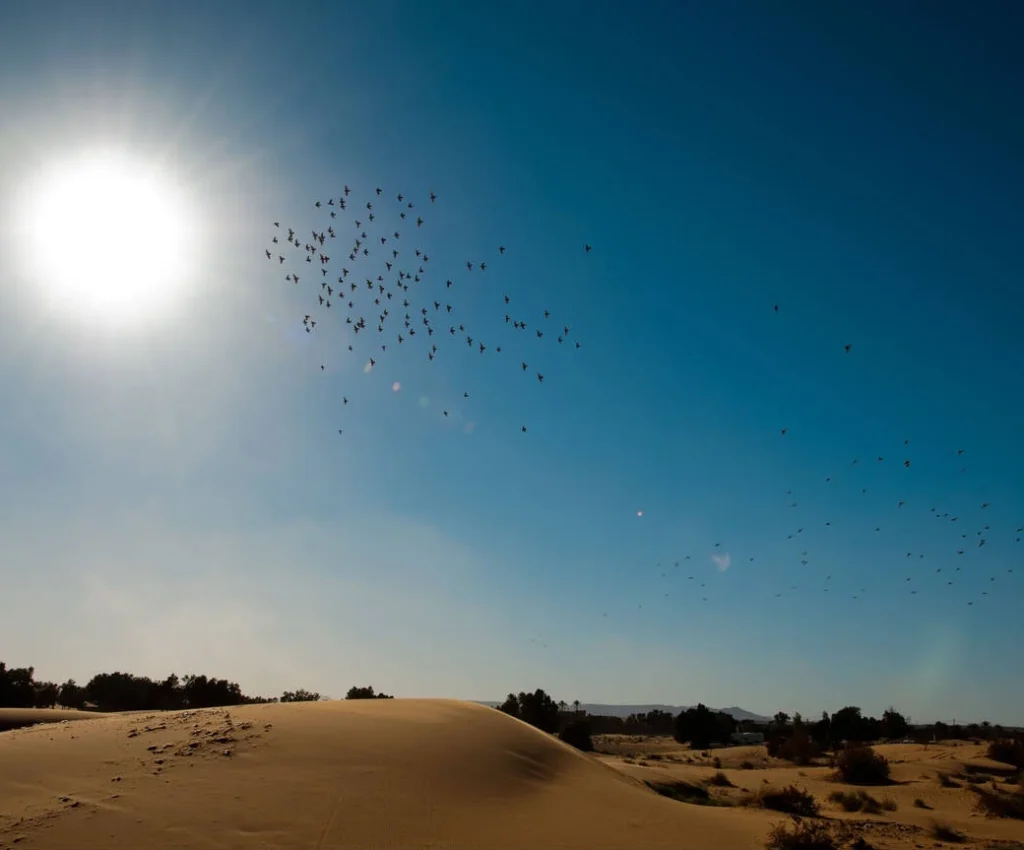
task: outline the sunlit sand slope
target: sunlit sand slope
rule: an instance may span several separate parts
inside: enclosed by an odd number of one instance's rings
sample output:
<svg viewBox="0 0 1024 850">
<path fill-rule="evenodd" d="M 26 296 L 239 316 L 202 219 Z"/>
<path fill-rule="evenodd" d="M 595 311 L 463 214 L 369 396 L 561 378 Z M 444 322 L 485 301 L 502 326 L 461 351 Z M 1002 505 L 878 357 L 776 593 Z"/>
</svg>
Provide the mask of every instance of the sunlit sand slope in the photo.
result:
<svg viewBox="0 0 1024 850">
<path fill-rule="evenodd" d="M 104 848 L 354 847 L 545 848 L 672 848 L 760 848 L 772 820 L 761 812 L 687 805 L 656 795 L 643 784 L 529 726 L 483 706 L 450 700 L 368 700 L 252 706 L 167 713 L 116 715 L 14 730 L 0 734 L 0 847 L 100 849 Z"/>
</svg>

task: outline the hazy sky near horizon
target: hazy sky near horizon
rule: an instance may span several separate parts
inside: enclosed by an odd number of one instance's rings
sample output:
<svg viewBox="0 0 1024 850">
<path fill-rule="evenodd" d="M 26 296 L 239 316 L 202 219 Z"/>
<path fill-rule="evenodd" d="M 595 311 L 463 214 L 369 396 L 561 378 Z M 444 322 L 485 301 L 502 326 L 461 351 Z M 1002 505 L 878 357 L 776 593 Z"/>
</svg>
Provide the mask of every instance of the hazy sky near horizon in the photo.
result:
<svg viewBox="0 0 1024 850">
<path fill-rule="evenodd" d="M 618 3 L 6 3 L 0 21 L 0 659 L 58 681 L 119 669 L 157 677 L 203 671 L 268 696 L 301 686 L 337 697 L 358 683 L 399 695 L 490 699 L 539 686 L 565 701 L 737 705 L 759 713 L 897 707 L 916 720 L 979 719 L 1024 725 L 1024 681 L 1006 666 L 1024 639 L 1024 395 L 1024 239 L 1022 7 L 1016 4 L 743 2 Z M 157 310 L 139 295 L 138 317 L 113 323 L 38 269 L 33 252 L 74 260 L 72 245 L 88 209 L 55 222 L 43 246 L 24 235 L 26 187 L 52 160 L 112 145 L 156 166 L 192 211 L 181 245 L 104 232 L 104 252 L 139 251 L 138 283 L 175 262 Z M 307 234 L 334 225 L 329 276 L 376 277 L 393 245 L 413 272 L 417 246 L 431 259 L 408 295 L 413 328 L 437 298 L 436 334 L 395 339 L 403 309 L 393 300 L 386 341 L 376 333 L 376 308 L 359 292 L 368 330 L 347 338 L 341 299 L 327 312 L 316 303 L 320 273 L 272 222 Z M 357 209 L 373 255 L 348 263 Z M 349 208 L 330 221 L 323 205 L 351 186 Z M 319 318 L 317 332 L 303 333 L 303 314 Z"/>
</svg>

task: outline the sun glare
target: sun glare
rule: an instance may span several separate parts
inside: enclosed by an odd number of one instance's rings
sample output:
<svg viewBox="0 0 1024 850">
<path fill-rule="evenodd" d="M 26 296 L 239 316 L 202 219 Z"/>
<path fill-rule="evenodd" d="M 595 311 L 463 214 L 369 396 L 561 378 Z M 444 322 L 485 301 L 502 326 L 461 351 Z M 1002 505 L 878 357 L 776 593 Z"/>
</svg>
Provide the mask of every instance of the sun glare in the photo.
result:
<svg viewBox="0 0 1024 850">
<path fill-rule="evenodd" d="M 27 188 L 23 210 L 30 273 L 52 304 L 75 316 L 116 322 L 141 320 L 164 314 L 180 291 L 190 258 L 187 213 L 181 190 L 154 166 L 119 152 L 96 152 L 56 163 L 40 174 Z"/>
</svg>

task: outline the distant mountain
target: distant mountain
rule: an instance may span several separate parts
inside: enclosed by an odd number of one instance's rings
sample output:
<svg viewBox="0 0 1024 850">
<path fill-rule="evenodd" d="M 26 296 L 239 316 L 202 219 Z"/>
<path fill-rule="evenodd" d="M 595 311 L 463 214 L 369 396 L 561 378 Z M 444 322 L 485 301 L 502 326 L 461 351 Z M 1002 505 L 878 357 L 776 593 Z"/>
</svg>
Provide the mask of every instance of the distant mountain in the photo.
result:
<svg viewBox="0 0 1024 850">
<path fill-rule="evenodd" d="M 625 705 L 621 704 L 603 704 L 581 703 L 580 708 L 592 715 L 627 717 L 632 714 L 649 712 L 653 710 L 659 710 L 675 715 L 692 706 L 686 706 L 659 704 Z M 721 709 L 711 709 L 724 711 L 739 721 L 743 720 L 764 723 L 770 721 L 770 717 L 759 715 L 742 708 L 734 706 Z M 475 701 L 481 704 L 496 708 L 502 701 Z"/>
</svg>

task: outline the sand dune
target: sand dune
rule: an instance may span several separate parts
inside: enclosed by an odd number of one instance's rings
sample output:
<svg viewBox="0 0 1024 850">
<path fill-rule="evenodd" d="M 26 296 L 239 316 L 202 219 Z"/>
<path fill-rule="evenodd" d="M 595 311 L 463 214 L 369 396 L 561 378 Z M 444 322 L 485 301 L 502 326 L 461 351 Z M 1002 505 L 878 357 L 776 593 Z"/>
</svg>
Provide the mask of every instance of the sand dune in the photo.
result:
<svg viewBox="0 0 1024 850">
<path fill-rule="evenodd" d="M 291 847 L 428 848 L 673 848 L 760 848 L 771 824 L 781 816 L 753 810 L 689 806 L 653 793 L 642 782 L 492 709 L 464 701 L 401 700 L 337 701 L 98 717 L 11 730 L 0 735 L 0 845 L 4 848 L 165 848 Z"/>
<path fill-rule="evenodd" d="M 47 708 L 41 709 L 22 709 L 0 708 L 0 732 L 36 724 L 78 720 L 90 720 L 105 716 L 97 712 Z"/>
</svg>

